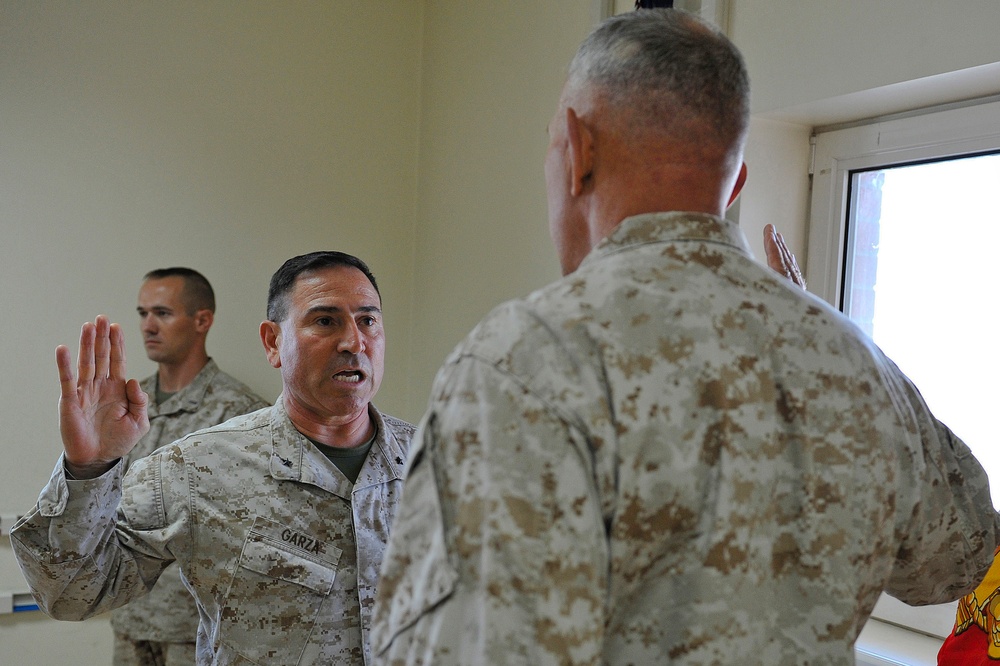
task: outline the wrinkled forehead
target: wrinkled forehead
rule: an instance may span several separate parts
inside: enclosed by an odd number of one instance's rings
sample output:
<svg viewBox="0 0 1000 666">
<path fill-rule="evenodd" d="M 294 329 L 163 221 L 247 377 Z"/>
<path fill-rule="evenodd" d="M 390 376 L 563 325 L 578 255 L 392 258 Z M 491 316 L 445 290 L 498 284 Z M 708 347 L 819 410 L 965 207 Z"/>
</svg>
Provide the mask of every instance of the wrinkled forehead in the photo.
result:
<svg viewBox="0 0 1000 666">
<path fill-rule="evenodd" d="M 365 274 L 356 267 L 343 265 L 327 267 L 303 272 L 297 277 L 291 294 L 293 299 L 311 302 L 318 300 L 338 300 L 360 307 L 381 306 L 381 300 L 374 286 Z"/>
</svg>

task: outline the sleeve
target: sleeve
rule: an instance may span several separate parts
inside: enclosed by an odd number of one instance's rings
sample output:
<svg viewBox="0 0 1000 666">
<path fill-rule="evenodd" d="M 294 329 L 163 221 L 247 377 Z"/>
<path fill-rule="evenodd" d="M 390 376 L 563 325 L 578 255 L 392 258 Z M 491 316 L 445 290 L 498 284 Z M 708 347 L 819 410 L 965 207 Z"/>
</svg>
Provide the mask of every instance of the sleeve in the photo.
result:
<svg viewBox="0 0 1000 666">
<path fill-rule="evenodd" d="M 40 608 L 55 619 L 80 620 L 120 606 L 149 591 L 164 568 L 174 559 L 169 549 L 169 537 L 174 531 L 165 529 L 162 494 L 159 488 L 142 486 L 142 481 L 135 472 L 150 465 L 133 465 L 123 482 L 123 462 L 102 476 L 92 480 L 69 480 L 65 474 L 64 460 L 61 456 L 56 467 L 33 510 L 19 520 L 11 532 L 11 542 L 17 561 Z M 144 516 L 138 520 L 153 530 L 137 530 L 129 522 L 129 509 L 134 516 Z M 156 503 L 143 505 L 135 503 L 148 499 L 149 494 L 158 495 Z"/>
<path fill-rule="evenodd" d="M 466 357 L 440 376 L 441 397 L 434 402 L 415 440 L 404 495 L 394 524 L 382 570 L 372 647 L 388 663 L 433 663 L 437 665 L 481 663 L 532 664 L 599 663 L 604 623 L 604 596 L 608 566 L 608 545 L 593 475 L 593 465 L 586 437 L 517 379 L 480 360 Z"/>
<path fill-rule="evenodd" d="M 912 491 L 916 493 L 908 521 L 902 522 L 896 561 L 886 592 L 911 605 L 922 605 L 952 601 L 965 595 L 977 586 L 990 568 L 1000 535 L 1000 520 L 992 502 L 987 474 L 966 444 L 933 416 L 912 383 L 899 373 L 914 416 L 919 437 L 918 449 L 911 462 Z"/>
</svg>

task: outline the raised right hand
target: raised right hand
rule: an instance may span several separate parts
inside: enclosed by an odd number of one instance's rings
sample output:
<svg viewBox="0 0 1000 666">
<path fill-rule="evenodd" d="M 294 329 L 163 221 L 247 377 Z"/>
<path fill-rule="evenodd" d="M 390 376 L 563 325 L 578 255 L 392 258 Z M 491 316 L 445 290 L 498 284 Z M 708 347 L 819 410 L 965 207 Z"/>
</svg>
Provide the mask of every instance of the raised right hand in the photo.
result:
<svg viewBox="0 0 1000 666">
<path fill-rule="evenodd" d="M 806 283 L 795 257 L 788 248 L 783 237 L 776 229 L 773 224 L 766 224 L 763 231 L 766 259 L 768 266 L 773 270 L 783 275 L 802 289 L 806 289 Z"/>
<path fill-rule="evenodd" d="M 82 326 L 78 359 L 78 378 L 74 378 L 69 349 L 61 345 L 55 349 L 61 387 L 59 406 L 60 430 L 64 446 L 67 471 L 76 479 L 95 478 L 114 466 L 118 459 L 126 455 L 149 429 L 146 407 L 148 399 L 136 380 L 125 380 L 126 367 L 123 332 L 118 324 L 112 324 L 102 315 Z"/>
</svg>

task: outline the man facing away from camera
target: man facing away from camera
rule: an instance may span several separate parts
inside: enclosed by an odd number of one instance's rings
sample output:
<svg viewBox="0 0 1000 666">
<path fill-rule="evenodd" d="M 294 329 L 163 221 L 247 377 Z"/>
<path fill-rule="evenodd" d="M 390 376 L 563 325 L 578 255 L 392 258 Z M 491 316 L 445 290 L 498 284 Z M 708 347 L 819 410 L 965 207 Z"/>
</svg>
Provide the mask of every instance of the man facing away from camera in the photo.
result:
<svg viewBox="0 0 1000 666">
<path fill-rule="evenodd" d="M 428 411 L 413 445 L 404 494 L 385 556 L 373 629 L 373 650 L 382 664 L 840 664 L 853 663 L 853 644 L 882 590 L 912 605 L 951 601 L 975 587 L 990 565 L 999 535 L 985 473 L 964 444 L 934 418 L 908 378 L 841 314 L 753 260 L 743 232 L 721 216 L 747 176 L 742 157 L 749 116 L 749 82 L 740 53 L 719 31 L 692 15 L 674 10 L 647 10 L 617 16 L 599 25 L 575 55 L 554 117 L 546 163 L 550 227 L 564 278 L 495 310 L 455 349 L 436 378 Z"/>
</svg>

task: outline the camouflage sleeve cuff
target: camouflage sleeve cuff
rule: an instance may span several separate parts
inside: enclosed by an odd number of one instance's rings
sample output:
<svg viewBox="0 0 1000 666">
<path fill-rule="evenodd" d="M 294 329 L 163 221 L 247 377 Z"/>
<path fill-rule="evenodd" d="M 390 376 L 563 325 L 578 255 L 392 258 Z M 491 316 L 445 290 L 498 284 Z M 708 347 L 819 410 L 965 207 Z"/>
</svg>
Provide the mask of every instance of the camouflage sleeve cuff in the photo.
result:
<svg viewBox="0 0 1000 666">
<path fill-rule="evenodd" d="M 114 514 L 121 496 L 121 482 L 123 471 L 123 464 L 121 460 L 110 470 L 102 476 L 87 480 L 73 480 L 66 471 L 64 454 L 59 459 L 48 482 L 39 495 L 38 508 L 41 515 L 50 518 L 60 517 L 68 511 L 76 516 L 95 514 L 99 515 Z"/>
</svg>

